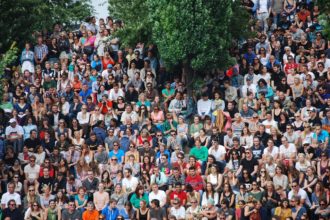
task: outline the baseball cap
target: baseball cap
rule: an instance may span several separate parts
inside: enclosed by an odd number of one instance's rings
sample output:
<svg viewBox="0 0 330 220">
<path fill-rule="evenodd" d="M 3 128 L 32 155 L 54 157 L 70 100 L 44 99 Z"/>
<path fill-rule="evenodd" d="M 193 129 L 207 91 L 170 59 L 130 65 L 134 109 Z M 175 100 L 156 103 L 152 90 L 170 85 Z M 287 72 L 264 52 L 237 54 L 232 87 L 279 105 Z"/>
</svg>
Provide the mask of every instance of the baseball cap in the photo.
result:
<svg viewBox="0 0 330 220">
<path fill-rule="evenodd" d="M 9 123 L 16 123 L 17 122 L 15 118 L 11 118 L 9 121 Z"/>
<path fill-rule="evenodd" d="M 113 65 L 112 64 L 108 64 L 107 67 L 108 69 L 113 68 Z"/>
</svg>

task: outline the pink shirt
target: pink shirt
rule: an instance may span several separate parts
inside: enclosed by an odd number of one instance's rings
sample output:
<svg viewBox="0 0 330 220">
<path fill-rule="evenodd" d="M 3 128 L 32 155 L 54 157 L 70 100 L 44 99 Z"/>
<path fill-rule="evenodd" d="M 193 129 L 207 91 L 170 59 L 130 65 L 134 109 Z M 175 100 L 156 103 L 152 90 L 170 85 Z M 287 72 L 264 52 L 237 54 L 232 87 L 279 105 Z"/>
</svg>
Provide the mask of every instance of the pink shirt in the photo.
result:
<svg viewBox="0 0 330 220">
<path fill-rule="evenodd" d="M 106 192 L 105 191 L 101 193 L 98 191 L 96 192 L 95 192 L 93 196 L 94 200 L 94 202 L 96 210 L 100 211 L 101 210 L 109 203 L 109 194 Z"/>
</svg>

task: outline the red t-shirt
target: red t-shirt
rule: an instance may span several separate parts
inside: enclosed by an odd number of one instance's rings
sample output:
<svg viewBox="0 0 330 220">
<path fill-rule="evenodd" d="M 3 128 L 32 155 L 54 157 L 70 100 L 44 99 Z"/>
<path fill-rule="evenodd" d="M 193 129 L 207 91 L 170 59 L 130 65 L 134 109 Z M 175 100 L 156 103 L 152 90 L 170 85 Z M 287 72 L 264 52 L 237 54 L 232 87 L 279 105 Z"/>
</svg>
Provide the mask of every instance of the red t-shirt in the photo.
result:
<svg viewBox="0 0 330 220">
<path fill-rule="evenodd" d="M 170 200 L 174 200 L 175 198 L 179 198 L 181 202 L 182 205 L 186 205 L 182 202 L 185 201 L 187 200 L 187 196 L 185 192 L 183 191 L 179 192 L 173 191 L 170 193 Z"/>
<path fill-rule="evenodd" d="M 199 190 L 203 190 L 203 180 L 201 176 L 199 175 L 195 175 L 194 177 L 192 176 L 187 176 L 186 180 L 186 184 L 190 184 L 193 188 L 194 190 L 199 191 Z"/>
<path fill-rule="evenodd" d="M 102 114 L 106 114 L 108 112 L 108 108 L 112 108 L 113 105 L 112 102 L 113 101 L 107 100 L 106 106 L 103 106 L 101 110 Z M 102 102 L 99 102 L 98 105 L 99 108 L 101 108 L 102 104 Z"/>
</svg>

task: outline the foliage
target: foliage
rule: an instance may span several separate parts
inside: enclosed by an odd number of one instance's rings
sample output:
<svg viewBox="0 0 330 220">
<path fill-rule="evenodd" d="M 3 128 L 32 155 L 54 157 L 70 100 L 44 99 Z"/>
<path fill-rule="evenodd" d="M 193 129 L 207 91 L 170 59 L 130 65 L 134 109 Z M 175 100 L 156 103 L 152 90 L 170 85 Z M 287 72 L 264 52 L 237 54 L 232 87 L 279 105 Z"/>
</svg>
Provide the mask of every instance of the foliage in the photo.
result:
<svg viewBox="0 0 330 220">
<path fill-rule="evenodd" d="M 115 19 L 119 19 L 125 22 L 124 28 L 116 32 L 116 34 L 121 40 L 123 46 L 134 46 L 138 42 L 143 42 L 148 43 L 151 39 L 151 24 L 148 19 L 148 8 L 146 0 L 128 0 L 124 1 L 120 0 L 109 0 L 109 7 L 110 15 Z"/>
<path fill-rule="evenodd" d="M 319 22 L 323 27 L 323 33 L 330 41 L 330 1 L 328 0 L 318 0 L 317 3 L 321 12 L 322 12 L 322 15 L 319 16 Z"/>
<path fill-rule="evenodd" d="M 32 32 L 46 29 L 51 29 L 56 22 L 66 25 L 71 25 L 84 19 L 88 16 L 92 15 L 93 7 L 89 4 L 89 0 L 16 0 L 1 0 L 0 5 L 1 10 L 0 17 L 0 22 L 1 30 L 0 41 L 2 44 L 0 47 L 4 52 L 10 46 L 11 42 L 15 41 L 24 45 L 24 41 L 32 39 Z"/>
<path fill-rule="evenodd" d="M 161 55 L 167 64 L 175 64 L 180 63 L 187 64 L 195 70 L 202 70 L 226 67 L 232 64 L 234 60 L 230 57 L 228 48 L 231 46 L 231 40 L 243 33 L 248 33 L 242 30 L 247 26 L 241 18 L 240 13 L 244 14 L 239 6 L 235 2 L 226 0 L 183 0 L 179 1 L 173 0 L 147 0 L 150 8 L 149 13 L 150 20 L 154 22 L 152 32 L 154 41 L 158 46 Z"/>
<path fill-rule="evenodd" d="M 3 83 L 4 83 L 4 79 L 5 69 L 9 66 L 14 62 L 17 60 L 18 56 L 18 49 L 15 41 L 10 47 L 9 50 L 0 57 L 0 86 L 2 87 L 0 88 L 4 88 Z M 1 92 L 2 89 L 1 89 L 0 92 L 0 96 L 4 95 L 3 94 L 3 92 Z"/>
</svg>

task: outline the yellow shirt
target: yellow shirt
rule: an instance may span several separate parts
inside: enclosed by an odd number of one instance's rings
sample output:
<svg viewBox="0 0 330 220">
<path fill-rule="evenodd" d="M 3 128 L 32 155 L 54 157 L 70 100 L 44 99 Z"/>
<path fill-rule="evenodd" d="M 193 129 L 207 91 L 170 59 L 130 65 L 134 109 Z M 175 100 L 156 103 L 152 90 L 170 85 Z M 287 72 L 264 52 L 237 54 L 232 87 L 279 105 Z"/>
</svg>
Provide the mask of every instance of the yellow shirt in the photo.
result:
<svg viewBox="0 0 330 220">
<path fill-rule="evenodd" d="M 285 220 L 287 218 L 292 216 L 292 212 L 290 208 L 283 209 L 282 207 L 277 207 L 275 210 L 275 211 L 274 215 L 280 217 L 280 220 Z"/>
</svg>

